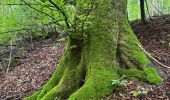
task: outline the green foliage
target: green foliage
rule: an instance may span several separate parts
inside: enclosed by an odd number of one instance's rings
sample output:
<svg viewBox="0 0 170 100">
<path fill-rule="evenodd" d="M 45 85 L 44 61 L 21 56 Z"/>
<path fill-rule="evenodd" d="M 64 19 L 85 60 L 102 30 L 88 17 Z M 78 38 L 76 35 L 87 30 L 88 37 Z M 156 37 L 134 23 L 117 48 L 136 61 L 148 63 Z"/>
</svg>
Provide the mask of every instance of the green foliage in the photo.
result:
<svg viewBox="0 0 170 100">
<path fill-rule="evenodd" d="M 44 38 L 46 33 L 42 33 L 44 32 L 41 29 L 41 25 L 42 27 L 45 23 L 46 24 L 53 22 L 53 20 L 47 16 L 39 12 L 38 12 L 26 5 L 18 5 L 21 4 L 25 4 L 22 2 L 19 1 L 21 0 L 12 0 L 6 1 L 2 0 L 0 10 L 0 23 L 1 21 L 0 29 L 0 42 L 4 42 L 5 40 L 8 44 L 9 42 L 9 40 L 15 41 L 19 40 L 21 36 L 25 36 L 26 35 L 29 37 L 30 30 L 33 31 L 37 34 L 34 34 L 35 38 Z M 49 5 L 49 2 L 45 3 L 41 3 L 40 1 L 28 0 L 30 1 L 26 3 L 32 4 L 36 4 L 37 3 L 42 5 L 30 5 L 34 8 L 40 11 L 42 11 L 48 14 L 56 19 L 60 19 L 62 23 L 63 19 L 63 16 L 59 16 L 62 14 L 56 13 L 55 13 L 56 11 L 46 7 L 42 7 Z M 60 1 L 61 7 L 63 4 L 61 0 Z M 19 4 L 17 5 L 7 5 L 9 4 Z M 20 31 L 14 31 L 16 30 L 22 30 Z M 53 25 L 57 27 L 55 24 Z M 29 29 L 29 30 L 25 30 L 25 29 Z M 16 35 L 16 36 L 14 35 L 15 33 Z M 3 33 L 6 32 L 8 33 Z M 69 12 L 68 10 L 67 12 Z M 9 35 L 10 34 L 12 35 Z"/>
<path fill-rule="evenodd" d="M 66 38 L 62 38 L 56 41 L 60 42 L 64 42 L 66 39 Z"/>
<path fill-rule="evenodd" d="M 129 20 L 141 19 L 140 18 L 140 7 L 139 0 L 128 0 L 128 16 Z"/>
<path fill-rule="evenodd" d="M 73 46 L 69 47 L 69 50 L 76 48 L 77 48 L 77 45 L 71 45 Z"/>
<path fill-rule="evenodd" d="M 123 79 L 127 76 L 123 75 L 120 79 L 116 80 L 112 80 L 112 85 L 116 86 L 120 86 L 120 87 L 128 85 L 126 84 L 129 82 L 125 79 Z"/>
<path fill-rule="evenodd" d="M 142 88 L 139 90 L 134 90 L 130 92 L 132 95 L 136 97 L 136 96 L 143 95 L 147 94 L 149 90 L 146 88 Z"/>
<path fill-rule="evenodd" d="M 168 0 L 146 0 L 148 5 L 146 7 L 146 1 L 145 4 L 145 13 L 148 18 L 150 13 L 151 16 L 166 14 L 169 14 L 170 12 L 170 1 Z M 129 17 L 128 15 L 129 20 L 133 20 L 140 19 L 140 0 L 128 0 L 128 13 Z M 147 7 L 148 6 L 149 13 L 148 15 Z"/>
<path fill-rule="evenodd" d="M 169 48 L 170 46 L 170 41 L 168 44 Z"/>
<path fill-rule="evenodd" d="M 1 4 L 0 9 L 0 23 L 1 21 L 0 28 L 0 43 L 4 42 L 9 44 L 10 39 L 11 40 L 15 42 L 14 43 L 18 40 L 20 40 L 20 37 L 27 35 L 29 38 L 29 34 L 30 30 L 22 30 L 23 29 L 31 29 L 34 33 L 35 38 L 38 38 L 45 39 L 47 33 L 44 33 L 42 29 L 41 29 L 44 24 L 51 24 L 59 30 L 65 31 L 72 30 L 71 32 L 75 34 L 78 33 L 77 38 L 83 37 L 84 38 L 88 36 L 84 33 L 86 32 L 81 33 L 82 30 L 86 30 L 88 26 L 92 26 L 91 20 L 93 20 L 94 16 L 92 12 L 95 9 L 94 2 L 90 0 L 57 0 L 53 0 L 53 1 L 65 14 L 67 18 L 68 24 L 72 27 L 68 28 L 66 26 L 65 17 L 60 10 L 58 10 L 47 0 L 28 0 L 30 1 L 25 0 L 27 3 L 31 5 L 31 7 L 25 4 L 25 3 L 19 0 L 0 0 Z M 131 20 L 140 19 L 140 15 L 139 0 L 128 0 L 128 14 L 129 20 Z M 154 4 L 160 4 L 155 6 L 160 8 L 159 9 L 159 10 L 167 14 L 170 8 L 169 5 L 170 5 L 170 1 L 168 0 L 152 0 Z M 148 3 L 149 8 L 154 9 L 153 6 L 149 0 Z M 9 4 L 24 4 L 26 5 L 7 5 Z M 11 32 L 5 33 L 3 33 L 8 31 L 12 31 Z M 15 30 L 20 30 L 22 31 L 13 31 Z M 154 11 L 150 11 L 151 14 Z M 48 32 L 48 29 L 44 29 L 47 30 Z M 161 3 L 156 3 L 159 2 Z M 57 23 L 55 22 L 58 21 Z"/>
<path fill-rule="evenodd" d="M 126 86 L 128 82 L 127 80 L 112 80 L 112 85 L 121 86 Z"/>
</svg>

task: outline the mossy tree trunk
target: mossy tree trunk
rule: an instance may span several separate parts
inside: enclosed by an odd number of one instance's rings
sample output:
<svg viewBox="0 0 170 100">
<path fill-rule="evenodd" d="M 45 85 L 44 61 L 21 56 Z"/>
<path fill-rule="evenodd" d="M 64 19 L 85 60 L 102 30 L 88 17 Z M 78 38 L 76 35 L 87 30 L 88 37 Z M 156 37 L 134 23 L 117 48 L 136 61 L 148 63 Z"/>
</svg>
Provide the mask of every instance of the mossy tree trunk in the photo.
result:
<svg viewBox="0 0 170 100">
<path fill-rule="evenodd" d="M 110 94 L 115 87 L 111 85 L 111 80 L 120 79 L 121 75 L 125 75 L 138 78 L 142 80 L 147 81 L 154 84 L 158 84 L 162 82 L 162 80 L 159 76 L 156 71 L 151 65 L 151 63 L 144 53 L 136 44 L 140 44 L 137 38 L 133 32 L 127 20 L 127 0 L 96 0 L 96 5 L 97 5 L 96 9 L 92 13 L 93 17 L 90 21 L 92 24 L 87 27 L 84 31 L 88 38 L 81 40 L 70 37 L 68 39 L 68 43 L 60 63 L 57 68 L 55 72 L 51 78 L 42 89 L 26 99 L 31 100 L 58 100 L 67 98 L 70 100 L 100 100 L 100 98 Z"/>
</svg>

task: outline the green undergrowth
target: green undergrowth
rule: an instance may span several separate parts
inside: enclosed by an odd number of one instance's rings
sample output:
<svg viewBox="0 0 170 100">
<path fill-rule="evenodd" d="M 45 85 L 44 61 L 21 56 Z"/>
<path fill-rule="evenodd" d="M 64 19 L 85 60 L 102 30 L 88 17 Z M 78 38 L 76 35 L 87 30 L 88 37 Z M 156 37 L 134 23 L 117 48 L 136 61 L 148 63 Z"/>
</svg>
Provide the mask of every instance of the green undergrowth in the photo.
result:
<svg viewBox="0 0 170 100">
<path fill-rule="evenodd" d="M 21 59 L 16 57 L 16 58 L 11 59 L 11 60 L 10 66 L 13 67 L 11 66 L 16 66 L 20 64 L 21 63 Z"/>
</svg>

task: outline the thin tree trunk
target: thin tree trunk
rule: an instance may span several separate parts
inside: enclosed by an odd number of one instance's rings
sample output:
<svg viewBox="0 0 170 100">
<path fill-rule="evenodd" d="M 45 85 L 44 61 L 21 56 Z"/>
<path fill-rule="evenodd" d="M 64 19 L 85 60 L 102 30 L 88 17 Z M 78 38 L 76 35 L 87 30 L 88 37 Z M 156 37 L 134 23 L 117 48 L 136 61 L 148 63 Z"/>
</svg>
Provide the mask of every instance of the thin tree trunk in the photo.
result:
<svg viewBox="0 0 170 100">
<path fill-rule="evenodd" d="M 140 5 L 141 17 L 141 21 L 144 23 L 146 23 L 145 18 L 145 5 L 144 0 L 140 0 Z"/>
</svg>

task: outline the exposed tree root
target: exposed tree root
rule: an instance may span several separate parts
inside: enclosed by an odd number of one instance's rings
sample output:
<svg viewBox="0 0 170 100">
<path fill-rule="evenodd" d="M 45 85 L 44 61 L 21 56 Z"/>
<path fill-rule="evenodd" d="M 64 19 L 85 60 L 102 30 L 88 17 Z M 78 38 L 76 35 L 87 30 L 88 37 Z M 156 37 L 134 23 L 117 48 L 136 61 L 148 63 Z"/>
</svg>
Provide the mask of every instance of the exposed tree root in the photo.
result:
<svg viewBox="0 0 170 100">
<path fill-rule="evenodd" d="M 69 97 L 69 100 L 87 100 L 91 99 L 92 100 L 97 100 L 95 99 L 99 100 L 101 97 L 101 96 L 105 97 L 104 96 L 109 94 L 109 93 L 113 91 L 113 86 L 111 84 L 111 80 L 114 79 L 118 79 L 119 77 L 118 73 L 117 75 L 117 70 L 113 70 L 111 66 L 109 67 L 111 68 L 105 68 L 108 67 L 106 63 L 104 62 L 97 62 L 95 63 L 91 63 L 89 64 L 86 76 L 86 79 L 84 85 Z"/>
<path fill-rule="evenodd" d="M 130 56 L 126 56 L 123 51 L 117 53 L 120 53 L 120 55 L 124 55 L 124 57 L 128 59 L 125 60 L 120 58 L 119 63 L 118 65 L 116 61 L 110 60 L 109 59 L 105 60 L 105 57 L 99 56 L 97 56 L 102 54 L 100 53 L 99 55 L 96 51 L 89 62 L 88 58 L 87 49 L 88 48 L 83 48 L 84 52 L 78 47 L 70 49 L 69 49 L 73 44 L 67 47 L 68 52 L 65 54 L 64 59 L 65 61 L 61 62 L 60 66 L 59 67 L 56 71 L 53 76 L 50 80 L 45 86 L 42 90 L 36 93 L 30 97 L 25 99 L 32 100 L 61 100 L 65 98 L 69 98 L 69 100 L 98 100 L 105 96 L 110 94 L 116 87 L 111 85 L 111 81 L 117 79 L 123 75 L 125 75 L 129 77 L 134 77 L 144 81 L 147 81 L 153 84 L 159 84 L 163 82 L 163 81 L 157 73 L 155 69 L 152 67 L 147 66 L 148 62 L 143 65 L 140 65 L 144 68 L 140 69 L 136 67 L 135 69 L 135 64 L 129 60 L 129 57 L 132 57 L 134 61 L 137 61 L 135 57 Z M 123 62 L 130 66 L 128 67 L 121 67 L 123 66 L 120 62 Z M 141 52 L 139 48 L 134 52 Z M 65 67 L 60 67 L 61 65 L 65 65 Z M 102 57 L 100 58 L 94 58 L 96 57 Z M 130 65 L 134 65 L 131 68 Z M 146 57 L 144 56 L 139 56 L 142 57 Z M 146 59 L 148 58 L 144 58 L 142 59 Z M 126 62 L 129 61 L 129 63 Z"/>
<path fill-rule="evenodd" d="M 46 99 L 52 100 L 66 98 L 68 98 L 69 95 L 76 90 L 76 86 L 75 82 L 77 81 L 76 76 L 76 70 L 70 69 L 66 69 L 64 75 L 58 85 L 53 88 L 46 94 L 45 94 L 41 100 L 48 100 Z"/>
</svg>

